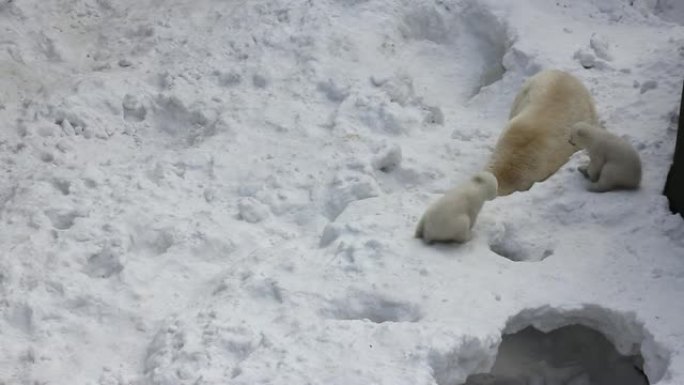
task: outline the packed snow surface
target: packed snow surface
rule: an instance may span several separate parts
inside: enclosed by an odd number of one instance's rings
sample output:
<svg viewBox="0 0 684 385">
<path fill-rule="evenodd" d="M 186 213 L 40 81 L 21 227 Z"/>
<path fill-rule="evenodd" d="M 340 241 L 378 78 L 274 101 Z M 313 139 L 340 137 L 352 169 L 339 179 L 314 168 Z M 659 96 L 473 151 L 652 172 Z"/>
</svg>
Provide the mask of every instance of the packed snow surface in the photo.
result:
<svg viewBox="0 0 684 385">
<path fill-rule="evenodd" d="M 512 349 L 531 350 L 545 338 L 555 341 L 596 341 L 588 355 L 620 367 L 630 356 L 651 384 L 684 384 L 684 220 L 669 213 L 662 190 L 673 151 L 684 64 L 684 1 L 665 0 L 0 0 L 0 384 L 99 385 L 319 384 L 456 385 L 482 378 L 482 383 L 595 385 L 615 374 L 593 368 L 564 375 L 573 362 L 556 362 L 572 349 L 561 346 L 505 373 L 521 376 L 507 379 L 494 377 Z M 592 91 L 603 126 L 631 142 L 642 157 L 644 176 L 640 190 L 597 194 L 586 191 L 586 180 L 575 170 L 587 157 L 579 152 L 551 178 L 526 191 L 486 202 L 477 220 L 473 240 L 463 245 L 426 245 L 412 236 L 419 216 L 441 194 L 483 168 L 505 123 L 512 100 L 525 78 L 549 67 L 571 72 Z M 582 333 L 555 340 L 552 333 L 584 328 Z"/>
</svg>

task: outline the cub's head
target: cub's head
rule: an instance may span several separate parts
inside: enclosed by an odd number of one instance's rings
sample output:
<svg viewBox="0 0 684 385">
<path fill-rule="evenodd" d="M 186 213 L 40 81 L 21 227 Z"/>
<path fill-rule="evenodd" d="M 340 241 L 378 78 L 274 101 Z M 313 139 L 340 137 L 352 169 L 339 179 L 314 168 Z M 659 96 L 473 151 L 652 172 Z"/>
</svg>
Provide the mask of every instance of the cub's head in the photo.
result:
<svg viewBox="0 0 684 385">
<path fill-rule="evenodd" d="M 580 122 L 573 125 L 570 131 L 569 143 L 576 147 L 581 148 L 586 148 L 589 144 L 594 132 L 596 128 L 584 122 Z"/>
<path fill-rule="evenodd" d="M 483 190 L 485 194 L 484 196 L 486 200 L 490 200 L 494 199 L 497 195 L 498 183 L 496 177 L 491 173 L 487 171 L 482 171 L 472 176 L 472 182 L 479 186 Z"/>
</svg>

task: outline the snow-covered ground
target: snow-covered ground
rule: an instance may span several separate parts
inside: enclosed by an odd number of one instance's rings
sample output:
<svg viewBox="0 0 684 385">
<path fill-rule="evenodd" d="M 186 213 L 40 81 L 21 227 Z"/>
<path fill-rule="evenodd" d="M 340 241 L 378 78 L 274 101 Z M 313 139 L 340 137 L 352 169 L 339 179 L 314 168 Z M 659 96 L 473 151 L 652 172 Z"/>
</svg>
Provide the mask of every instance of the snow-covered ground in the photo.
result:
<svg viewBox="0 0 684 385">
<path fill-rule="evenodd" d="M 560 367 L 556 361 L 572 352 L 566 341 L 594 341 L 591 353 L 613 363 L 624 361 L 589 331 L 571 325 L 583 325 L 602 333 L 622 355 L 640 355 L 650 384 L 684 384 L 684 220 L 670 214 L 661 192 L 673 150 L 684 63 L 684 1 L 671 0 L 0 0 L 0 384 L 134 384 L 314 384 L 459 385 L 470 375 L 492 370 L 499 345 L 514 353 L 497 361 L 496 369 L 539 344 L 545 333 L 560 348 L 509 366 L 521 373 L 515 381 L 476 375 L 469 384 L 618 384 Z M 581 79 L 594 95 L 601 120 L 609 130 L 624 136 L 639 150 L 645 169 L 640 191 L 591 194 L 576 168 L 587 156 L 579 153 L 555 175 L 530 190 L 485 203 L 472 241 L 464 245 L 427 246 L 412 237 L 417 220 L 430 202 L 483 167 L 505 123 L 513 97 L 525 79 L 545 67 L 566 70 Z M 510 349 L 501 345 L 503 336 L 513 341 Z M 611 363 L 599 371 L 610 378 Z"/>
</svg>

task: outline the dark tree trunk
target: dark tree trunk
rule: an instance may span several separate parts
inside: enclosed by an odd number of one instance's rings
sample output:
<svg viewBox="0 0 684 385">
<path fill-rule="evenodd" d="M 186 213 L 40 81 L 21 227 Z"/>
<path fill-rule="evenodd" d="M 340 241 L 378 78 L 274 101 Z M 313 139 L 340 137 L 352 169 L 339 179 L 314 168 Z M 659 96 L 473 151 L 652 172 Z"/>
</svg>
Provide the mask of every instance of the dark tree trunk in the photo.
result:
<svg viewBox="0 0 684 385">
<path fill-rule="evenodd" d="M 670 210 L 674 213 L 678 213 L 684 217 L 684 87 L 682 93 L 682 99 L 680 103 L 680 109 L 676 143 L 673 161 L 668 174 L 664 190 L 664 195 L 668 197 Z"/>
</svg>

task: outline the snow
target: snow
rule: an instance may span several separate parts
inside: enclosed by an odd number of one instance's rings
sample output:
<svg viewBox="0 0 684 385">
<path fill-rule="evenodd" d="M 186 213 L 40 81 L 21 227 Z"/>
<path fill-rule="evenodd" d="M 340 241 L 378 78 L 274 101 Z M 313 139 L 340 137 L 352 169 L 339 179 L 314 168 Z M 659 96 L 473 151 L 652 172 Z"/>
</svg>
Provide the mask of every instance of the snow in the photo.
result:
<svg viewBox="0 0 684 385">
<path fill-rule="evenodd" d="M 168 1 L 140 0 L 0 0 L 0 169 L 0 383 L 7 384 L 401 384 L 458 385 L 493 369 L 502 341 L 531 326 L 544 333 L 579 324 L 603 334 L 621 355 L 643 357 L 643 370 L 652 385 L 684 383 L 684 220 L 671 214 L 661 193 L 673 151 L 684 64 L 684 4 L 677 0 L 338 0 Z M 603 124 L 638 148 L 645 171 L 640 191 L 591 194 L 576 169 L 587 156 L 579 153 L 552 177 L 528 190 L 485 203 L 470 243 L 426 246 L 412 236 L 419 216 L 442 192 L 468 179 L 484 165 L 505 123 L 513 97 L 526 78 L 544 68 L 557 68 L 575 74 L 592 92 Z M 563 378 L 563 368 L 528 369 L 547 383 L 586 384 L 586 377 Z M 532 349 L 537 340 L 523 338 L 520 349 Z M 567 354 L 561 346 L 549 356 Z M 616 361 L 614 352 L 601 357 Z"/>
</svg>

